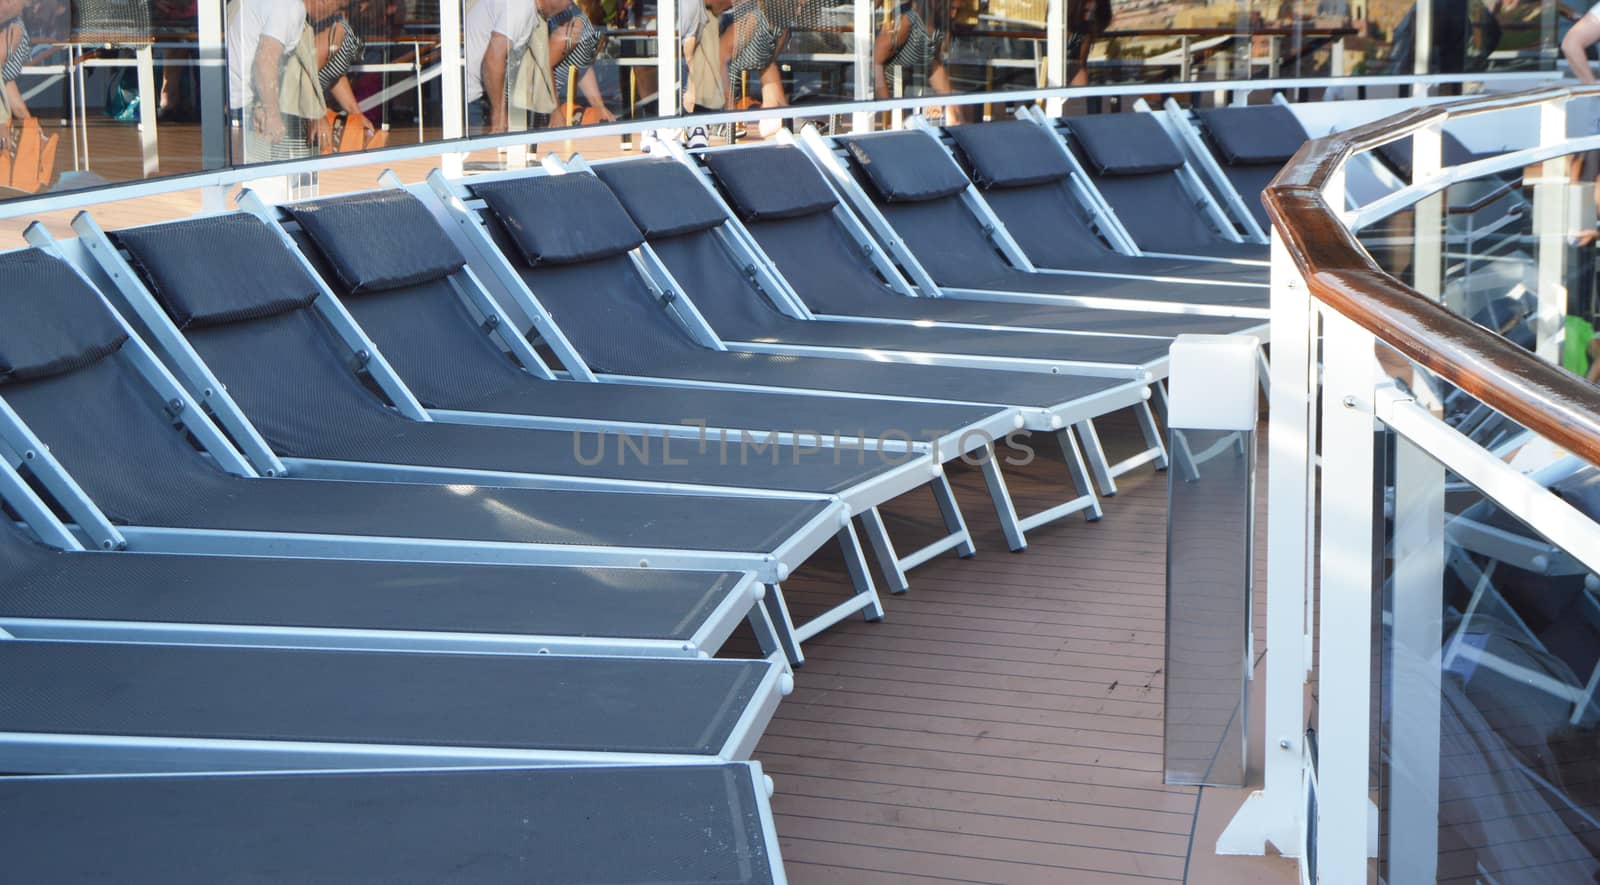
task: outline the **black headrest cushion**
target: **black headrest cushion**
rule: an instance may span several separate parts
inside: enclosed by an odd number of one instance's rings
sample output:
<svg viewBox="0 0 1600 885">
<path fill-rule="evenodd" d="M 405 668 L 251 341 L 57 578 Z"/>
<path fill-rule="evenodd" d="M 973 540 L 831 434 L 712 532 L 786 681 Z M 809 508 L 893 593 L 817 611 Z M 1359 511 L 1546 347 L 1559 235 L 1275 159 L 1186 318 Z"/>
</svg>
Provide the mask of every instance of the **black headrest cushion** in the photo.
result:
<svg viewBox="0 0 1600 885">
<path fill-rule="evenodd" d="M 959 167 L 936 140 L 927 133 L 907 130 L 871 134 L 843 139 L 843 143 L 852 158 L 861 168 L 884 202 L 922 202 L 950 196 L 959 193 L 969 186 L 969 181 Z"/>
<path fill-rule="evenodd" d="M 6 282 L 0 289 L 0 384 L 46 377 L 86 366 L 118 350 L 128 337 L 97 294 L 68 264 L 32 248 L 0 255 L 0 278 Z"/>
<path fill-rule="evenodd" d="M 471 188 L 501 222 L 527 264 L 574 264 L 625 253 L 641 245 L 644 237 L 613 194 L 600 180 L 584 172 L 561 175 L 538 175 L 476 185 Z"/>
<path fill-rule="evenodd" d="M 292 205 L 286 208 L 330 263 L 342 293 L 353 295 L 412 286 L 449 276 L 465 266 L 464 257 L 422 202 L 405 190 L 391 189 Z"/>
<path fill-rule="evenodd" d="M 735 210 L 745 222 L 807 216 L 830 210 L 838 201 L 819 169 L 797 148 L 786 144 L 710 152 L 701 156 Z"/>
<path fill-rule="evenodd" d="M 179 329 L 228 324 L 273 316 L 310 305 L 322 291 L 296 255 L 257 217 L 241 212 L 129 229 L 110 234 L 113 241 L 129 253 L 130 260 Z"/>
<path fill-rule="evenodd" d="M 1289 160 L 1307 139 L 1305 131 L 1291 110 L 1280 105 L 1245 106 L 1198 110 L 1197 114 L 1210 140 L 1223 162 L 1229 165 L 1281 165 Z"/>
<path fill-rule="evenodd" d="M 1174 170 L 1183 165 L 1183 156 L 1151 113 L 1133 112 L 1077 116 L 1066 119 L 1069 129 L 1089 162 L 1099 174 L 1114 176 L 1146 175 Z"/>
<path fill-rule="evenodd" d="M 602 165 L 595 168 L 596 174 L 618 199 L 642 233 L 650 239 L 677 236 L 710 229 L 726 220 L 723 209 L 694 171 L 674 160 L 666 158 L 651 158 Z"/>
<path fill-rule="evenodd" d="M 1036 124 L 1021 119 L 951 127 L 946 130 L 968 163 L 974 180 L 984 190 L 1038 185 L 1062 179 L 1070 174 L 1071 166 L 1055 136 Z"/>
<path fill-rule="evenodd" d="M 1600 470 L 1592 466 L 1586 466 L 1570 476 L 1554 484 L 1551 489 L 1561 498 L 1592 520 L 1600 520 Z"/>
</svg>

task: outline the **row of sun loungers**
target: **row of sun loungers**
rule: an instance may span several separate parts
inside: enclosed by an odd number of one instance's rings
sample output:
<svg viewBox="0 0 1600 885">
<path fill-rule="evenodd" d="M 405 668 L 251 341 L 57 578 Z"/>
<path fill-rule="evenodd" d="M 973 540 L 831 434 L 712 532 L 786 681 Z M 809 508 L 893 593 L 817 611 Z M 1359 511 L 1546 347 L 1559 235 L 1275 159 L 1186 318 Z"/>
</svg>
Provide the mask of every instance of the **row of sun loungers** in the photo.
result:
<svg viewBox="0 0 1600 885">
<path fill-rule="evenodd" d="M 22 880 L 212 881 L 248 877 L 298 881 L 783 881 L 765 777 L 749 756 L 816 633 L 846 618 L 884 616 L 866 547 L 894 593 L 921 562 L 976 550 L 944 468 L 960 457 L 977 461 L 1012 550 L 1040 526 L 1078 512 L 1094 520 L 1121 473 L 1169 463 L 1158 422 L 1171 339 L 1180 333 L 1265 334 L 1264 251 L 1230 224 L 1155 243 L 1138 206 L 1195 184 L 1179 150 L 1108 148 L 1151 117 L 1034 121 L 830 138 L 809 131 L 778 144 L 544 167 L 271 207 L 246 193 L 240 210 L 109 232 L 82 214 L 69 240 L 30 228 L 31 248 L 0 255 L 0 570 L 0 790 L 0 827 L 13 837 L 6 867 Z M 1056 437 L 1073 497 L 1026 516 L 1013 507 L 996 446 L 1018 430 Z M 832 609 L 800 622 L 785 603 L 782 582 L 823 547 L 838 544 L 852 585 Z M 944 518 L 943 536 L 915 550 L 899 550 L 878 508 L 907 493 L 932 494 Z M 1130 409 L 1145 432 L 1144 451 L 1110 464 L 1093 422 Z M 712 658 L 746 624 L 765 658 Z M 118 852 L 84 853 L 77 834 L 114 834 Z"/>
</svg>

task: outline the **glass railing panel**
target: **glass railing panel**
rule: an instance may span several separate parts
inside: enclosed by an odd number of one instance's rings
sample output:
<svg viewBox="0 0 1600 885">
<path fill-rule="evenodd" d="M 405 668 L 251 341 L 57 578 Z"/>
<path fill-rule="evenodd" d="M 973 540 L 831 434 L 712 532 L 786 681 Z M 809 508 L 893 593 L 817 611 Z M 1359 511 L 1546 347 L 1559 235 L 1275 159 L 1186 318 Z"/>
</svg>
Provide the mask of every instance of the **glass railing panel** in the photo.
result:
<svg viewBox="0 0 1600 885">
<path fill-rule="evenodd" d="M 1600 710 L 1595 697 L 1600 648 L 1600 584 L 1589 567 L 1441 464 L 1418 444 L 1402 438 L 1391 440 L 1386 504 L 1390 515 L 1381 626 L 1383 658 L 1381 744 L 1384 880 L 1397 885 L 1428 882 L 1591 882 L 1600 870 Z M 1575 521 L 1600 519 L 1600 470 L 1554 453 L 1518 469 L 1576 509 Z"/>
</svg>

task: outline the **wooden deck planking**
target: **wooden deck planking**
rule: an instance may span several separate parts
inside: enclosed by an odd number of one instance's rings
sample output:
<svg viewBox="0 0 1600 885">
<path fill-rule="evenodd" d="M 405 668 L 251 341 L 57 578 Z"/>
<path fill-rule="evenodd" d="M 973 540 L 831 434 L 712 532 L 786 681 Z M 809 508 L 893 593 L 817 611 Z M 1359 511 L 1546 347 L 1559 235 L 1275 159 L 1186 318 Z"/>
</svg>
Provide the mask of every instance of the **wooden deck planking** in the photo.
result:
<svg viewBox="0 0 1600 885">
<path fill-rule="evenodd" d="M 950 476 L 980 550 L 974 559 L 942 558 L 912 572 L 909 594 L 885 597 L 886 618 L 881 624 L 851 620 L 811 640 L 795 693 L 784 702 L 756 753 L 778 784 L 774 807 L 791 880 L 797 883 L 953 881 L 1087 883 L 1185 881 L 1192 853 L 1211 851 L 1193 840 L 1201 789 L 1162 784 L 1162 715 L 1165 571 L 1165 476 L 1146 467 L 1119 479 L 1120 494 L 1105 501 L 1106 518 L 1094 524 L 1075 516 L 1031 532 L 1027 553 L 1007 553 L 978 471 L 954 466 Z M 1019 510 L 1048 506 L 1071 492 L 1055 446 L 1037 443 L 1038 461 L 1006 470 Z M 825 557 L 803 569 L 784 589 L 797 617 L 821 610 L 842 598 L 843 575 L 837 562 Z M 926 496 L 910 495 L 888 506 L 886 516 L 897 542 L 908 548 L 937 531 L 937 514 Z M 1138 438 L 1133 423 L 1118 416 L 1105 421 L 1101 431 L 1114 459 Z M 1254 861 L 1273 865 L 1264 881 L 1291 881 L 1292 868 L 1277 861 Z"/>
</svg>

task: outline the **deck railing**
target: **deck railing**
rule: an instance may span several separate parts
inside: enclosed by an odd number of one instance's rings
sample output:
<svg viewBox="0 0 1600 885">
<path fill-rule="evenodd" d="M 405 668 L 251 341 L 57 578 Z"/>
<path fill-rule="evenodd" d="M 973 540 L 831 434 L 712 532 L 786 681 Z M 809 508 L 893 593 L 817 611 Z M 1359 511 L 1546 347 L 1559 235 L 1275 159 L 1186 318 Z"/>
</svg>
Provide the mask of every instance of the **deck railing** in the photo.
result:
<svg viewBox="0 0 1600 885">
<path fill-rule="evenodd" d="M 1586 488 L 1600 502 L 1600 481 L 1582 482 L 1600 459 L 1600 388 L 1556 364 L 1566 320 L 1574 212 L 1595 198 L 1569 181 L 1567 156 L 1600 148 L 1600 138 L 1567 139 L 1566 107 L 1594 90 L 1546 88 L 1415 109 L 1306 144 L 1264 195 L 1272 223 L 1272 368 L 1269 424 L 1265 788 L 1251 797 L 1217 845 L 1222 853 L 1260 853 L 1264 842 L 1301 859 L 1303 881 L 1366 883 L 1375 856 L 1388 883 L 1460 881 L 1585 881 L 1600 866 L 1592 778 L 1582 774 L 1600 760 L 1594 700 L 1600 648 L 1600 525 L 1581 509 Z M 1538 122 L 1537 146 L 1446 168 L 1440 163 L 1443 129 L 1453 120 L 1492 113 L 1519 127 Z M 1346 178 L 1375 148 L 1411 138 L 1412 184 L 1353 208 Z M 1446 203 L 1504 212 L 1453 189 L 1488 179 L 1513 182 L 1496 199 L 1532 200 L 1490 244 L 1476 241 Z M 1531 289 L 1531 350 L 1500 335 L 1519 319 L 1480 325 L 1487 273 L 1523 280 L 1505 298 Z"/>
</svg>

